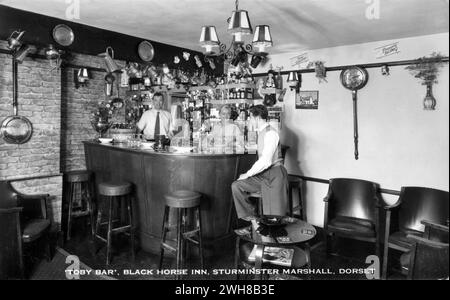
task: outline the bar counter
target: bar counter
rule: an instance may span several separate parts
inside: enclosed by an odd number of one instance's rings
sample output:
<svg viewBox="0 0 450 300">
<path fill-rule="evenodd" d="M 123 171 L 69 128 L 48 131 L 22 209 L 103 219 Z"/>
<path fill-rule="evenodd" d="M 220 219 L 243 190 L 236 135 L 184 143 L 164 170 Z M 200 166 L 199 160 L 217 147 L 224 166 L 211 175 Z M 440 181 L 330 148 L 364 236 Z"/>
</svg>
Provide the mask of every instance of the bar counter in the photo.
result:
<svg viewBox="0 0 450 300">
<path fill-rule="evenodd" d="M 95 141 L 84 141 L 84 145 L 87 170 L 94 172 L 96 187 L 99 182 L 114 180 L 121 180 L 133 183 L 135 187 L 135 200 L 133 201 L 134 217 L 141 247 L 145 251 L 159 254 L 159 250 L 165 201 L 163 196 L 172 191 L 183 189 L 196 191 L 202 194 L 201 211 L 205 254 L 209 256 L 220 253 L 227 247 L 233 247 L 229 239 L 233 237 L 228 230 L 228 226 L 235 214 L 232 206 L 231 183 L 242 173 L 246 172 L 256 160 L 256 154 L 217 154 L 156 152 L 152 150 L 145 150 L 137 148 L 130 148 L 122 144 L 101 144 Z"/>
</svg>

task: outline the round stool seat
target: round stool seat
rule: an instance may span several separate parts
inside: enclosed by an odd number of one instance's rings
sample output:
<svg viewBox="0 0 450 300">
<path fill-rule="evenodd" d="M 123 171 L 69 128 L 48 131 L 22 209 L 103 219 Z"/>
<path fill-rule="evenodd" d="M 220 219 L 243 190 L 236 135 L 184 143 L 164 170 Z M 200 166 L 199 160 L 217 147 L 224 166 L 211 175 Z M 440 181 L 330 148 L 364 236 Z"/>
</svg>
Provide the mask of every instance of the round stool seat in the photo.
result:
<svg viewBox="0 0 450 300">
<path fill-rule="evenodd" d="M 200 205 L 201 194 L 197 193 L 197 192 L 185 190 L 179 190 L 171 193 L 167 195 L 165 195 L 166 205 L 170 207 L 177 208 L 190 208 L 195 207 Z"/>
<path fill-rule="evenodd" d="M 296 176 L 292 175 L 288 175 L 288 180 L 289 184 L 300 184 L 302 180 L 302 179 Z"/>
<path fill-rule="evenodd" d="M 99 194 L 105 196 L 124 196 L 130 193 L 132 188 L 132 187 L 131 183 L 125 182 L 103 182 L 105 183 L 100 183 L 98 186 Z"/>
<path fill-rule="evenodd" d="M 91 174 L 91 172 L 86 170 L 79 170 L 75 171 L 72 171 L 64 173 L 64 181 L 67 182 L 71 183 L 80 182 L 84 182 L 88 181 Z"/>
</svg>

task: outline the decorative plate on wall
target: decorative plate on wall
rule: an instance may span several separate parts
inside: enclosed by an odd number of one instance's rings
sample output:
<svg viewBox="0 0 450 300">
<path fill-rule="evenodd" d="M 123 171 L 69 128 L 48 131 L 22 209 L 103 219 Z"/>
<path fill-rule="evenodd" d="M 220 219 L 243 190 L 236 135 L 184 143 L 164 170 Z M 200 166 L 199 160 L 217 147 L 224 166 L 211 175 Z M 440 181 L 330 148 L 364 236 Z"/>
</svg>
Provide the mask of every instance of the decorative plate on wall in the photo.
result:
<svg viewBox="0 0 450 300">
<path fill-rule="evenodd" d="M 147 41 L 144 41 L 140 43 L 138 47 L 138 52 L 139 56 L 142 60 L 146 62 L 150 62 L 154 57 L 154 49 L 151 43 Z"/>
<path fill-rule="evenodd" d="M 65 24 L 61 24 L 54 27 L 53 32 L 53 37 L 56 42 L 60 45 L 65 47 L 70 46 L 73 42 L 75 38 L 74 34 L 71 28 Z"/>
</svg>

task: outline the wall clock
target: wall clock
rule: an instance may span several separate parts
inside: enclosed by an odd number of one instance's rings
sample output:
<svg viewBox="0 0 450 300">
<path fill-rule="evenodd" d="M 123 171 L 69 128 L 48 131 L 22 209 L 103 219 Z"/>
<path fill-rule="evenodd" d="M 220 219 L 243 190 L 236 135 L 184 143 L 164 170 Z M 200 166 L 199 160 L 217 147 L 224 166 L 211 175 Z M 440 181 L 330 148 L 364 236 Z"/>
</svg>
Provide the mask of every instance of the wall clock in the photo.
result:
<svg viewBox="0 0 450 300">
<path fill-rule="evenodd" d="M 359 158 L 358 143 L 358 129 L 357 106 L 357 91 L 363 88 L 367 84 L 368 80 L 368 73 L 366 69 L 357 66 L 353 66 L 343 70 L 340 76 L 341 82 L 344 87 L 352 91 L 353 105 L 353 110 L 354 132 L 354 140 L 355 152 L 354 150 L 355 159 L 358 160 Z"/>
</svg>

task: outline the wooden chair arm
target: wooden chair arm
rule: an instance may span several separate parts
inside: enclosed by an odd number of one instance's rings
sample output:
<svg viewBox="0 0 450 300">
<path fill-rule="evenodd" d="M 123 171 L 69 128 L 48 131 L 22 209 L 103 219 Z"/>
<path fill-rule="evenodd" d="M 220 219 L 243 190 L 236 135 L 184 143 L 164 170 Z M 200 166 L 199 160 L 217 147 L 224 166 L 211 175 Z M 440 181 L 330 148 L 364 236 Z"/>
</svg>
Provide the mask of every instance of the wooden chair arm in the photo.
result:
<svg viewBox="0 0 450 300">
<path fill-rule="evenodd" d="M 424 245 L 433 247 L 434 248 L 440 248 L 442 249 L 450 247 L 448 243 L 443 243 L 435 241 L 430 240 L 425 238 L 419 237 L 415 235 L 407 235 L 407 238 L 411 240 L 416 243 Z"/>
<path fill-rule="evenodd" d="M 21 207 L 13 207 L 15 208 L 1 209 L 0 207 L 0 214 L 10 214 L 19 213 L 24 209 Z"/>
<path fill-rule="evenodd" d="M 440 231 L 447 232 L 448 234 L 449 230 L 449 227 L 439 224 L 431 222 L 432 221 L 422 220 L 421 223 L 422 224 L 426 226 Z"/>
</svg>

